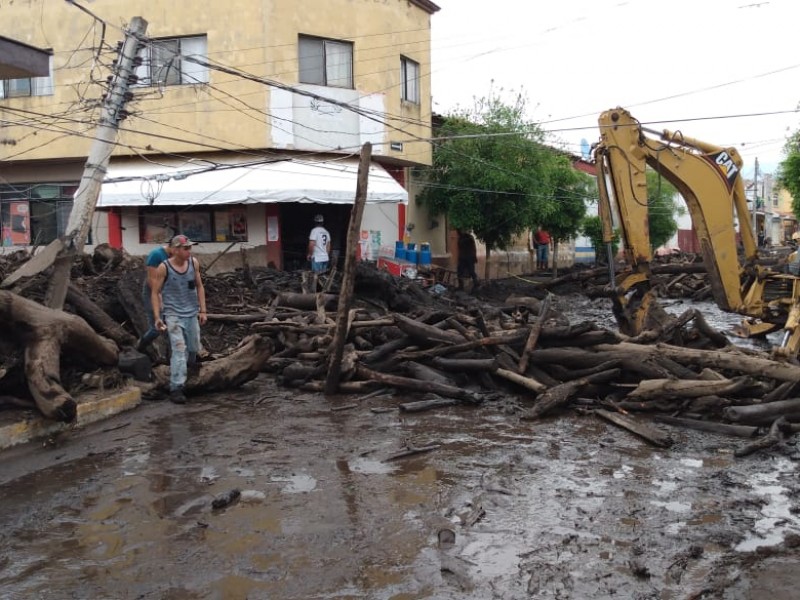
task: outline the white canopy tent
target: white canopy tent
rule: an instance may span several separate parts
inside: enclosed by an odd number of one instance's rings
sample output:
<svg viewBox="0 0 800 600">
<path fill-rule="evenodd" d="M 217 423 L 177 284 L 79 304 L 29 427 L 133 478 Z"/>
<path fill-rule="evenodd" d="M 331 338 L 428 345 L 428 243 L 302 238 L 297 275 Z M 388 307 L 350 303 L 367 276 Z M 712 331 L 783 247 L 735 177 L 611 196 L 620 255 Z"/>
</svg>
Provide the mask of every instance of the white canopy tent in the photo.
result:
<svg viewBox="0 0 800 600">
<path fill-rule="evenodd" d="M 213 166 L 138 162 L 113 164 L 109 167 L 101 192 L 97 208 L 164 206 L 191 206 L 288 202 L 338 204 L 354 203 L 359 160 L 350 158 L 318 162 L 293 158 L 271 162 Z M 408 203 L 408 192 L 381 166 L 374 162 L 370 167 L 367 189 L 367 204 Z"/>
</svg>

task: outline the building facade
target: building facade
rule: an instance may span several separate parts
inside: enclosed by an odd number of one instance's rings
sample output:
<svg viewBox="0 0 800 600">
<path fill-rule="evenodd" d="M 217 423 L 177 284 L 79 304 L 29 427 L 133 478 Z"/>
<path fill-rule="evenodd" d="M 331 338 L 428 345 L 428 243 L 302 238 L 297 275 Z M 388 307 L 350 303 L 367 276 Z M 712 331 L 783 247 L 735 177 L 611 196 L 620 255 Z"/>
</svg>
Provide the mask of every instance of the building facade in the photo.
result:
<svg viewBox="0 0 800 600">
<path fill-rule="evenodd" d="M 94 136 L 101 101 L 127 22 L 138 15 L 147 21 L 125 110 L 93 223 L 91 244 L 106 242 L 140 255 L 178 231 L 198 240 L 198 255 L 244 250 L 252 263 L 299 269 L 305 263 L 305 247 L 315 214 L 323 214 L 340 254 L 355 193 L 356 165 L 362 144 L 372 143 L 372 161 L 360 250 L 369 256 L 400 238 L 415 209 L 406 192 L 407 169 L 431 164 L 430 22 L 438 7 L 428 0 L 232 0 L 202 5 L 186 0 L 103 0 L 80 7 L 70 3 L 29 0 L 3 6 L 0 34 L 52 52 L 48 77 L 2 79 L 0 88 L 0 210 L 3 249 L 45 245 L 63 232 Z"/>
</svg>

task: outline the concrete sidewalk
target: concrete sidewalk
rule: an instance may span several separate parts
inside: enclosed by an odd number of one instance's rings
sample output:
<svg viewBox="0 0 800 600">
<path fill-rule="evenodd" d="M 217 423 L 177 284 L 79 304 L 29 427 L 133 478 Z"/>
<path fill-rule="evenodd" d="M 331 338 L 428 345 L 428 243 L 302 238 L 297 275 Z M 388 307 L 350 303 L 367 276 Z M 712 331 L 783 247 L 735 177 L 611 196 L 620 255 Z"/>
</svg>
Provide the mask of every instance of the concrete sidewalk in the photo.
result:
<svg viewBox="0 0 800 600">
<path fill-rule="evenodd" d="M 81 427 L 86 425 L 136 407 L 141 403 L 141 389 L 131 386 L 108 391 L 97 391 L 85 392 L 76 397 L 77 407 L 77 417 L 75 423 L 67 424 L 46 419 L 35 410 L 12 410 L 0 412 L 0 451 L 13 446 L 46 437 L 74 427 Z"/>
</svg>

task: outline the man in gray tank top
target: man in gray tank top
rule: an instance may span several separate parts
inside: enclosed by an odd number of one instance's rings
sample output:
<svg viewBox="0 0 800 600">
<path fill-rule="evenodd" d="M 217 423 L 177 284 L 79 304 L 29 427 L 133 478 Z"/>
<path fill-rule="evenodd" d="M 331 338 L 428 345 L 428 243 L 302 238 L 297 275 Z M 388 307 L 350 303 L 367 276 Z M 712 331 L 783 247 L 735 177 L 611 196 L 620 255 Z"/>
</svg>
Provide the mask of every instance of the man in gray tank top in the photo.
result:
<svg viewBox="0 0 800 600">
<path fill-rule="evenodd" d="M 183 388 L 187 379 L 188 365 L 195 365 L 200 347 L 200 325 L 206 324 L 207 318 L 205 292 L 199 268 L 199 262 L 191 254 L 193 242 L 183 235 L 175 235 L 169 244 L 173 251 L 170 257 L 157 267 L 154 284 L 151 290 L 151 302 L 154 315 L 164 315 L 156 319 L 156 327 L 161 331 L 167 331 L 171 349 L 170 372 L 170 400 L 181 405 L 186 402 Z"/>
</svg>

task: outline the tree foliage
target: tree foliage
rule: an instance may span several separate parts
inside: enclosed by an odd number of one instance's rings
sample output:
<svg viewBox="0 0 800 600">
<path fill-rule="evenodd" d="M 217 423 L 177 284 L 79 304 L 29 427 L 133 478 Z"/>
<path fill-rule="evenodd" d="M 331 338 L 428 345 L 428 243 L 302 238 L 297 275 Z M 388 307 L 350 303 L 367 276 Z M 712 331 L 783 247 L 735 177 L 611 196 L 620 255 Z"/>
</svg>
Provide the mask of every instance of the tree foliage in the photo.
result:
<svg viewBox="0 0 800 600">
<path fill-rule="evenodd" d="M 784 147 L 785 157 L 780 166 L 778 176 L 778 183 L 786 189 L 792 195 L 792 210 L 795 216 L 800 220 L 800 131 L 796 131 L 789 139 Z"/>
<path fill-rule="evenodd" d="M 577 231 L 582 214 L 578 205 L 582 203 L 581 180 L 568 161 L 543 144 L 544 134 L 538 125 L 525 119 L 525 99 L 519 94 L 513 103 L 507 104 L 494 94 L 476 102 L 474 109 L 457 111 L 446 117 L 436 131 L 437 138 L 446 138 L 435 145 L 433 153 L 433 168 L 426 174 L 418 201 L 428 207 L 430 214 L 445 214 L 451 226 L 471 231 L 487 247 L 487 255 L 494 249 L 505 249 L 520 235 L 540 224 L 562 238 Z"/>
<path fill-rule="evenodd" d="M 676 188 L 654 171 L 648 169 L 646 173 L 648 200 L 648 211 L 649 231 L 651 247 L 656 249 L 664 245 L 677 232 L 678 226 L 675 214 L 682 214 L 685 209 L 682 205 L 678 204 L 675 199 L 677 192 Z"/>
<path fill-rule="evenodd" d="M 600 216 L 586 216 L 581 223 L 581 233 L 589 239 L 595 253 L 595 259 L 598 264 L 607 264 L 607 253 L 605 244 L 603 240 L 603 228 Z M 619 249 L 619 235 L 617 230 L 614 230 L 611 244 L 613 256 L 616 256 Z"/>
<path fill-rule="evenodd" d="M 553 187 L 552 197 L 555 202 L 555 210 L 542 215 L 539 222 L 550 234 L 552 238 L 556 242 L 574 237 L 581 227 L 582 221 L 586 214 L 586 206 L 595 196 L 596 184 L 593 178 L 573 168 L 571 162 L 565 156 L 556 156 L 552 167 L 549 173 L 550 182 Z"/>
</svg>

